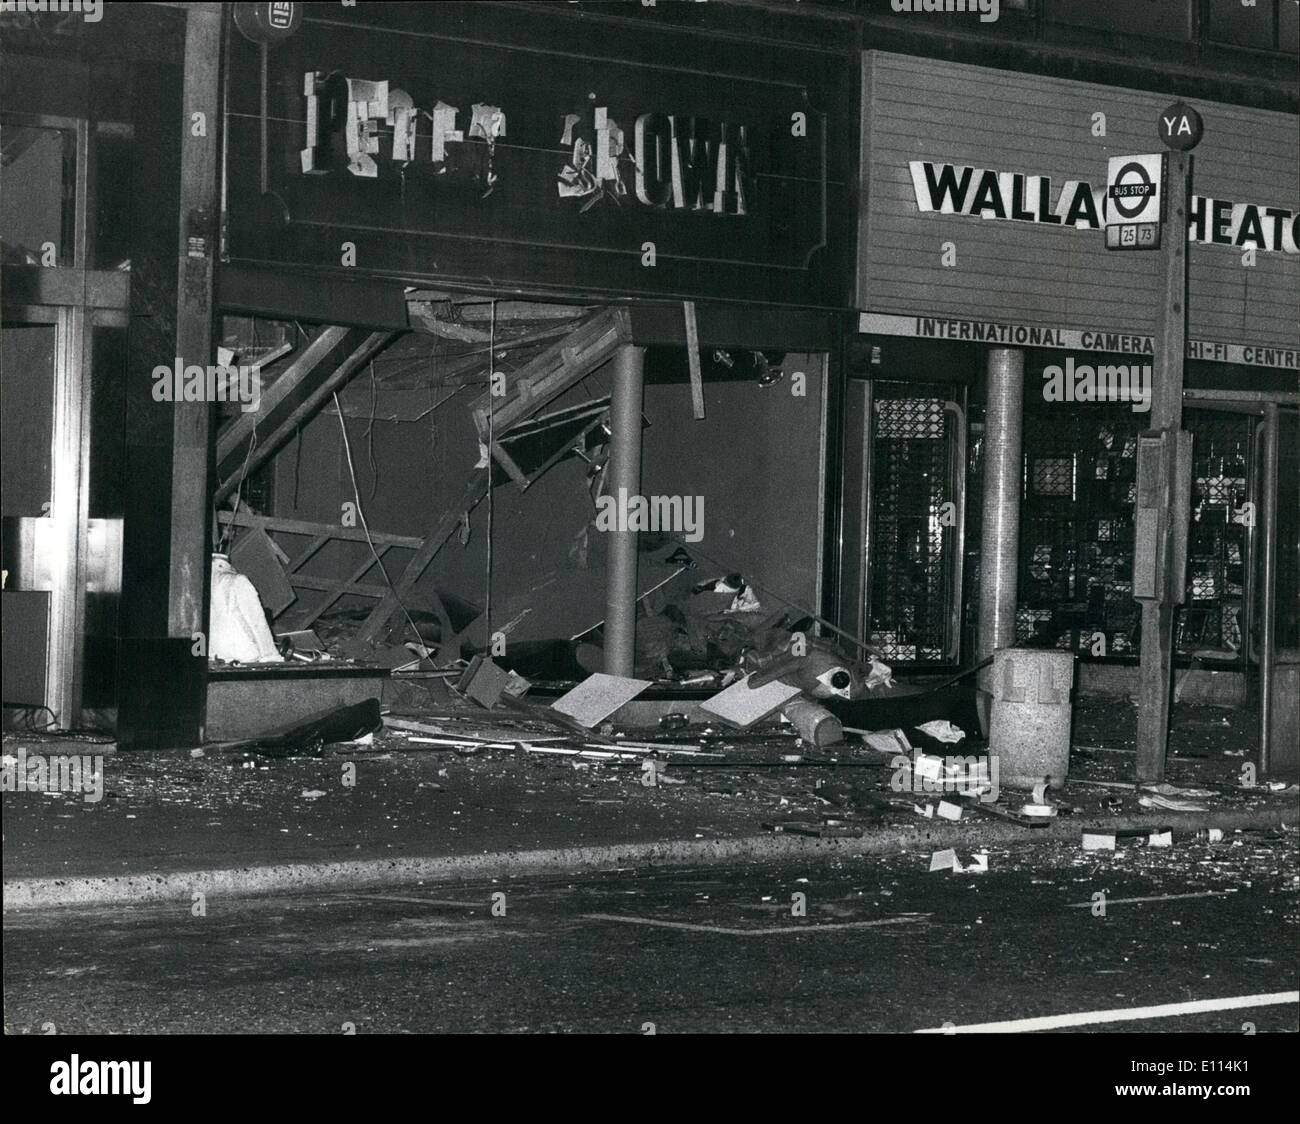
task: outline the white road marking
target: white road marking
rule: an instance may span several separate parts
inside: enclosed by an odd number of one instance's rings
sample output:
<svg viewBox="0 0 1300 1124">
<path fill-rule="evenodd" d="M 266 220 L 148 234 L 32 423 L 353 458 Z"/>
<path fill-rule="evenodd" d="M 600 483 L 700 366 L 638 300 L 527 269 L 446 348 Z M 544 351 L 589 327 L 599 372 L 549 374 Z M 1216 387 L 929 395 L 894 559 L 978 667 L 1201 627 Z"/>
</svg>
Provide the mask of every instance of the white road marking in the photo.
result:
<svg viewBox="0 0 1300 1124">
<path fill-rule="evenodd" d="M 734 936 L 754 936 L 823 933 L 907 923 L 927 918 L 931 914 L 919 914 L 876 920 L 847 922 L 838 924 L 794 925 L 753 929 L 744 929 L 611 914 L 584 914 L 584 919 L 610 921 L 688 931 L 716 933 Z"/>
<path fill-rule="evenodd" d="M 1108 906 L 1120 904 L 1139 904 L 1149 902 L 1171 901 L 1230 895 L 1237 892 L 1235 888 L 1230 890 L 1196 892 L 1192 893 L 1123 898 L 1107 898 L 1105 904 Z M 1070 908 L 1089 908 L 1098 903 L 1091 902 L 1067 903 Z"/>
<path fill-rule="evenodd" d="M 1199 1000 L 1135 1008 L 1100 1010 L 985 1023 L 922 1029 L 914 1032 L 921 1034 L 985 1033 L 1007 1033 L 1041 1031 L 1088 1025 L 1144 1020 L 1238 1009 L 1300 1003 L 1300 990 L 1217 999 Z"/>
</svg>

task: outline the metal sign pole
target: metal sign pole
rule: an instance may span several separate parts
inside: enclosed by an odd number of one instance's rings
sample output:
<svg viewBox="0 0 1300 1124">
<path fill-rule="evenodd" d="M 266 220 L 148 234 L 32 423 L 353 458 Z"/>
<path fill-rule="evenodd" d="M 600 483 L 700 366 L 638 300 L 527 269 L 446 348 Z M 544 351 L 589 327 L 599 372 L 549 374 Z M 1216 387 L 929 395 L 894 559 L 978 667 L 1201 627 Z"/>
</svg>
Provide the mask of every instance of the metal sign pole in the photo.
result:
<svg viewBox="0 0 1300 1124">
<path fill-rule="evenodd" d="M 1175 614 L 1182 597 L 1183 561 L 1186 557 L 1187 525 L 1187 486 L 1178 479 L 1189 468 L 1178 453 L 1188 442 L 1181 429 L 1187 330 L 1187 261 L 1188 209 L 1191 197 L 1191 157 L 1189 152 L 1176 150 L 1168 153 L 1166 166 L 1167 216 L 1162 242 L 1162 297 L 1157 310 L 1152 396 L 1151 428 L 1163 434 L 1164 455 L 1154 459 L 1153 491 L 1163 499 L 1166 515 L 1159 522 L 1157 553 L 1162 562 L 1154 597 L 1143 600 L 1137 733 L 1137 782 L 1163 780 L 1168 741 Z"/>
</svg>

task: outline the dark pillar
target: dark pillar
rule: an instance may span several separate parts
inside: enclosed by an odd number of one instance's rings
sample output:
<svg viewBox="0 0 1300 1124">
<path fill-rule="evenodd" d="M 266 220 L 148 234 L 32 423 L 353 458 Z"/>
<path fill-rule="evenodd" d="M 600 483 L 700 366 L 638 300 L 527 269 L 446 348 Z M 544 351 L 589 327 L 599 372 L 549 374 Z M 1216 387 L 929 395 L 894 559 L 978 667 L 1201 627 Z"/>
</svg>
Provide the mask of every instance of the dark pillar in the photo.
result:
<svg viewBox="0 0 1300 1124">
<path fill-rule="evenodd" d="M 616 500 L 639 495 L 641 471 L 641 439 L 643 404 L 644 349 L 625 344 L 613 358 L 613 382 L 611 408 L 611 448 L 609 462 L 609 491 Z M 635 620 L 637 600 L 637 531 L 618 528 L 609 533 L 606 611 L 604 630 L 604 665 L 606 674 L 628 676 L 633 675 L 635 660 Z"/>
<path fill-rule="evenodd" d="M 212 281 L 217 229 L 220 114 L 221 5 L 191 5 L 185 12 L 185 55 L 173 65 L 138 66 L 134 94 L 136 153 L 134 172 L 136 234 L 133 239 L 127 407 L 128 436 L 120 658 L 118 737 L 122 749 L 197 745 L 203 738 L 207 675 L 206 645 L 209 555 L 210 403 L 154 402 L 152 372 L 157 365 L 214 363 Z"/>
</svg>

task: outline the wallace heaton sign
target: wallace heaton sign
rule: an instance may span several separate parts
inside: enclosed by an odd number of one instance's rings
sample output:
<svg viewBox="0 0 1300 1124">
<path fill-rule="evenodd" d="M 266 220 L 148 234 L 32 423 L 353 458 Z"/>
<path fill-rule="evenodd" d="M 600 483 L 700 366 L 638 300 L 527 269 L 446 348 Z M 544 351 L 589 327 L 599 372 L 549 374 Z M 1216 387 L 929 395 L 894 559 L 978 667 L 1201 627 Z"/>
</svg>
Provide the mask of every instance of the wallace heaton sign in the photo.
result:
<svg viewBox="0 0 1300 1124">
<path fill-rule="evenodd" d="M 259 48 L 236 36 L 228 65 L 226 261 L 292 269 L 389 276 L 428 283 L 529 293 L 757 301 L 809 307 L 843 307 L 853 240 L 848 188 L 855 176 L 852 61 L 810 49 L 724 41 L 647 18 L 606 20 L 553 7 L 442 3 L 309 7 L 301 29 L 269 50 L 264 112 Z"/>
</svg>

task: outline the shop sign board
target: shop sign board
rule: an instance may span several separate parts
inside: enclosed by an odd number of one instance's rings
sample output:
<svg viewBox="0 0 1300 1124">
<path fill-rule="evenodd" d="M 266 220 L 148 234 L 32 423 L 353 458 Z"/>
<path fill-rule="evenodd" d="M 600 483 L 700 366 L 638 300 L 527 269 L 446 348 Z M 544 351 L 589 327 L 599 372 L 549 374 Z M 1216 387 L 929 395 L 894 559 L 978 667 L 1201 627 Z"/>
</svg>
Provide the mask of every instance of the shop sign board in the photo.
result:
<svg viewBox="0 0 1300 1124">
<path fill-rule="evenodd" d="M 226 262 L 410 279 L 414 283 L 539 295 L 733 300 L 821 308 L 846 307 L 852 272 L 856 69 L 851 59 L 793 45 L 764 55 L 700 28 L 687 33 L 646 12 L 633 19 L 573 14 L 560 6 L 445 3 L 341 6 L 309 5 L 298 30 L 267 51 L 240 36 L 231 39 L 227 69 Z"/>
<path fill-rule="evenodd" d="M 1181 158 L 1153 133 L 1162 115 L 1172 120 L 1168 136 L 1182 145 L 1196 137 L 1198 122 L 1190 115 L 1169 113 L 1169 95 L 871 50 L 864 52 L 864 130 L 858 263 L 853 302 L 860 310 L 973 325 L 996 322 L 1054 331 L 1059 328 L 1148 338 L 1156 332 L 1162 290 L 1162 254 L 1110 251 L 1156 245 L 1157 199 L 1174 197 L 1169 177 Z M 1211 123 L 1195 150 L 1195 188 L 1187 205 L 1187 312 L 1190 338 L 1236 346 L 1245 357 L 1300 351 L 1300 322 L 1294 312 L 1300 277 L 1300 164 L 1296 115 L 1216 102 L 1199 107 Z M 1153 156 L 1149 161 L 1120 160 L 1126 173 L 1107 181 L 1108 161 L 1131 154 Z M 1164 161 L 1157 195 L 1155 153 Z"/>
<path fill-rule="evenodd" d="M 864 312 L 859 315 L 859 333 L 1020 347 L 1042 348 L 1154 356 L 1153 336 L 1102 329 L 1075 329 L 986 320 L 957 319 L 944 317 L 898 315 Z M 1300 349 L 1261 345 L 1241 345 L 1201 339 L 1188 340 L 1187 358 L 1221 363 L 1300 370 Z"/>
</svg>

